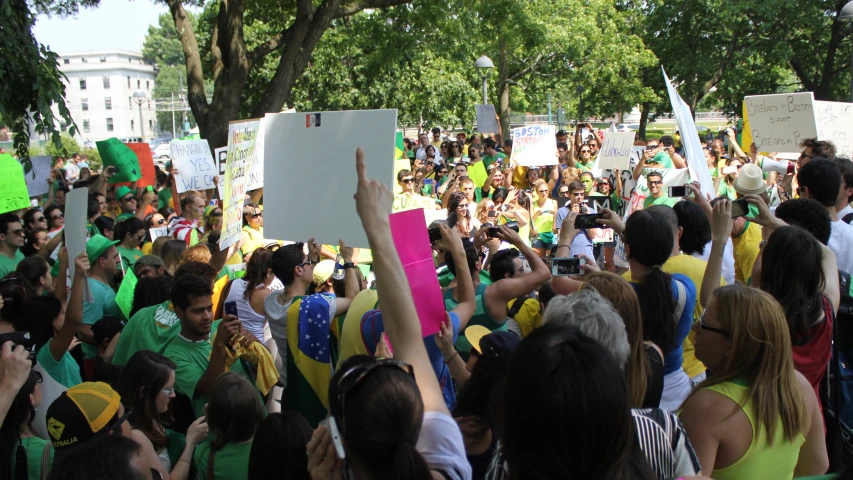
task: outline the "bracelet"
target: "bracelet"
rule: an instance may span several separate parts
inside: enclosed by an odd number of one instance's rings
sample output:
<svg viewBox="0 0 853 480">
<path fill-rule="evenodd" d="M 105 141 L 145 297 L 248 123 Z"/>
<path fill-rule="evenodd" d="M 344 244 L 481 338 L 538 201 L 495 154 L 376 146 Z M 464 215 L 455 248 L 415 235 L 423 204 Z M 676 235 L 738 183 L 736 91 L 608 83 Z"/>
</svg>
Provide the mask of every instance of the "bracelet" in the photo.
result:
<svg viewBox="0 0 853 480">
<path fill-rule="evenodd" d="M 459 352 L 457 351 L 455 351 L 453 356 L 451 356 L 451 358 L 443 362 L 445 364 L 443 365 L 448 365 L 457 355 L 458 357 Z"/>
<path fill-rule="evenodd" d="M 343 269 L 351 269 L 356 268 L 355 264 L 352 262 L 348 262 L 341 265 L 342 270 Z"/>
<path fill-rule="evenodd" d="M 558 250 L 561 247 L 565 247 L 570 248 L 570 245 L 566 244 L 560 244 L 562 245 L 558 245 L 557 248 Z"/>
</svg>

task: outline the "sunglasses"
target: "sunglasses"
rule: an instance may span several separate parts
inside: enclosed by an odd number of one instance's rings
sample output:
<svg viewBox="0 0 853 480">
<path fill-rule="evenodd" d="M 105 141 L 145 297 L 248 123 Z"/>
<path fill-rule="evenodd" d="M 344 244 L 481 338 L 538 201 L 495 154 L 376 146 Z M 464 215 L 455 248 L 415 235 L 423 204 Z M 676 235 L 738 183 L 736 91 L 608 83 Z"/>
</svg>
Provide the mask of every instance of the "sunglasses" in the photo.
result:
<svg viewBox="0 0 853 480">
<path fill-rule="evenodd" d="M 700 329 L 706 330 L 712 332 L 729 337 L 730 337 L 730 333 L 725 330 L 718 328 L 710 326 L 704 323 L 704 314 L 699 318 L 699 323 Z"/>
<path fill-rule="evenodd" d="M 23 235 L 24 233 L 23 229 L 20 228 L 18 229 L 7 232 L 7 235 Z"/>
<path fill-rule="evenodd" d="M 574 196 L 577 197 L 582 197 L 584 196 L 584 192 L 576 192 L 571 194 Z"/>
<path fill-rule="evenodd" d="M 153 223 L 159 224 L 157 225 L 162 225 L 166 223 L 166 220 L 164 219 L 160 219 Z"/>
<path fill-rule="evenodd" d="M 136 199 L 132 195 L 128 195 L 130 196 L 125 197 L 120 201 L 125 202 L 135 201 Z"/>
<path fill-rule="evenodd" d="M 414 379 L 414 373 L 412 365 L 394 359 L 378 359 L 366 366 L 362 364 L 354 366 L 342 374 L 338 381 L 337 388 L 338 392 L 337 396 L 341 409 L 341 421 L 339 425 L 340 432 L 345 434 L 346 422 L 344 417 L 346 410 L 345 406 L 347 395 L 351 391 L 372 372 L 378 368 L 389 367 L 400 368 Z"/>
<path fill-rule="evenodd" d="M 53 220 L 62 219 L 64 219 L 64 214 L 59 214 L 49 217 Z"/>
<path fill-rule="evenodd" d="M 252 218 L 256 218 L 263 217 L 263 213 L 261 212 L 257 213 L 255 213 L 251 215 Z"/>
<path fill-rule="evenodd" d="M 584 150 L 580 150 L 581 155 L 582 154 L 586 153 L 590 153 L 590 150 L 586 149 Z"/>
<path fill-rule="evenodd" d="M 610 183 L 608 182 L 599 182 L 599 186 L 610 186 Z"/>
<path fill-rule="evenodd" d="M 647 149 L 655 149 L 659 147 L 659 144 L 649 144 L 648 146 L 647 144 Z"/>
<path fill-rule="evenodd" d="M 405 178 L 400 181 L 403 183 L 404 183 L 408 184 L 414 182 L 414 179 L 410 177 L 411 178 Z"/>
<path fill-rule="evenodd" d="M 648 185 L 659 185 L 663 183 L 662 181 L 655 181 L 649 180 L 647 181 Z"/>
<path fill-rule="evenodd" d="M 43 216 L 35 219 L 34 218 L 34 222 L 39 222 L 46 221 L 46 217 Z"/>
</svg>

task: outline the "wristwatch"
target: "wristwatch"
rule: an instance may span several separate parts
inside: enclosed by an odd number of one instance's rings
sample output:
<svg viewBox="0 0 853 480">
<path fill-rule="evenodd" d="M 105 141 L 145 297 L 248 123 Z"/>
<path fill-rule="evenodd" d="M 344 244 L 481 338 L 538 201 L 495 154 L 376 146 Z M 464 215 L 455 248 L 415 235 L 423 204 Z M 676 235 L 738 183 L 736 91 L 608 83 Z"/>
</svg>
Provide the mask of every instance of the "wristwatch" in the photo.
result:
<svg viewBox="0 0 853 480">
<path fill-rule="evenodd" d="M 347 262 L 342 265 L 341 268 L 346 269 L 356 268 L 356 265 L 352 262 Z"/>
</svg>

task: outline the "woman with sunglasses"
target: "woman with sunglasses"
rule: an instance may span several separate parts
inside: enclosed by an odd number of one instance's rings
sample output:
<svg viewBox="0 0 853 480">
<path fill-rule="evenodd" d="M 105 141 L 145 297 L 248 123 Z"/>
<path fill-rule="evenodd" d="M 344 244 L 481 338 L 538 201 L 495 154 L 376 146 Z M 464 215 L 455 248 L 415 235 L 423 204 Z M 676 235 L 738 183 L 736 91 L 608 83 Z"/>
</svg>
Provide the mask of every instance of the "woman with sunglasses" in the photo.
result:
<svg viewBox="0 0 853 480">
<path fill-rule="evenodd" d="M 469 205 L 469 201 L 464 192 L 455 192 L 450 195 L 447 211 L 449 219 L 452 214 L 455 218 L 455 228 L 463 238 L 470 238 L 480 227 L 480 223 L 476 218 L 472 217 Z"/>
<path fill-rule="evenodd" d="M 532 247 L 535 252 L 542 258 L 549 254 L 551 250 L 555 247 L 555 236 L 553 232 L 553 227 L 554 217 L 559 205 L 555 200 L 551 199 L 549 194 L 550 189 L 546 181 L 539 179 L 534 185 L 534 191 L 537 196 L 537 200 L 533 203 L 532 214 L 531 218 L 533 223 L 532 233 L 535 237 Z M 568 188 L 566 185 L 566 190 L 568 193 Z"/>
<path fill-rule="evenodd" d="M 127 217 L 116 223 L 114 234 L 114 240 L 120 242 L 116 247 L 121 258 L 123 269 L 133 268 L 134 263 L 143 255 L 139 248 L 143 243 L 146 237 L 145 225 L 143 221 L 135 217 Z"/>
<path fill-rule="evenodd" d="M 126 364 L 118 381 L 117 390 L 126 409 L 133 412 L 129 420 L 132 438 L 140 445 L 150 467 L 160 473 L 162 479 L 183 480 L 188 478 L 193 453 L 196 444 L 204 439 L 208 432 L 208 426 L 204 417 L 198 419 L 188 428 L 186 437 L 179 433 L 166 429 L 164 421 L 169 419 L 169 404 L 175 396 L 175 363 L 160 354 L 147 350 L 141 350 L 133 355 Z"/>
<path fill-rule="evenodd" d="M 22 217 L 22 226 L 27 233 L 40 229 L 47 230 L 48 227 L 47 218 L 39 207 L 33 208 L 26 211 Z"/>
<path fill-rule="evenodd" d="M 145 239 L 141 249 L 143 255 L 148 255 L 152 253 L 153 245 L 151 229 L 167 228 L 167 220 L 158 212 L 154 212 L 145 216 L 143 221 L 146 226 Z M 163 230 L 164 234 L 167 233 L 167 230 Z"/>
<path fill-rule="evenodd" d="M 450 164 L 465 163 L 466 157 L 462 143 L 454 141 L 450 143 L 450 155 L 447 161 Z"/>
<path fill-rule="evenodd" d="M 723 169 L 724 176 L 718 187 L 718 197 L 725 197 L 732 201 L 737 200 L 737 193 L 734 188 L 733 185 L 734 180 L 736 179 L 743 164 L 738 158 L 731 158 L 726 161 L 726 165 Z"/>
<path fill-rule="evenodd" d="M 263 247 L 267 242 L 264 238 L 263 223 L 264 225 L 263 212 L 255 203 L 250 203 L 244 206 L 243 211 L 242 245 L 241 250 L 244 260 L 248 259 L 252 252 Z"/>
<path fill-rule="evenodd" d="M 44 209 L 44 215 L 47 219 L 48 225 L 48 232 L 51 238 L 58 234 L 60 230 L 64 227 L 64 214 L 62 209 L 57 205 L 50 205 Z"/>
<path fill-rule="evenodd" d="M 40 407 L 42 403 L 41 385 L 43 381 L 42 375 L 36 370 L 30 370 L 29 377 L 14 398 L 0 428 L 0 478 L 12 480 L 37 480 L 45 477 L 48 472 L 42 472 L 42 457 L 45 447 L 50 445 L 50 441 L 37 436 L 32 424 L 36 416 L 36 409 Z M 53 447 L 49 446 L 49 461 L 47 467 L 51 468 L 53 461 Z"/>
<path fill-rule="evenodd" d="M 446 140 L 440 144 L 439 151 L 439 156 L 443 159 L 447 159 L 451 157 L 454 152 L 451 148 L 451 142 Z"/>
<path fill-rule="evenodd" d="M 613 180 L 609 177 L 601 177 L 596 182 L 597 190 L 600 195 L 610 198 L 610 202 L 611 210 L 618 211 L 622 203 L 622 188 L 621 171 L 618 169 L 613 169 Z M 615 183 L 615 191 L 613 188 Z"/>
</svg>

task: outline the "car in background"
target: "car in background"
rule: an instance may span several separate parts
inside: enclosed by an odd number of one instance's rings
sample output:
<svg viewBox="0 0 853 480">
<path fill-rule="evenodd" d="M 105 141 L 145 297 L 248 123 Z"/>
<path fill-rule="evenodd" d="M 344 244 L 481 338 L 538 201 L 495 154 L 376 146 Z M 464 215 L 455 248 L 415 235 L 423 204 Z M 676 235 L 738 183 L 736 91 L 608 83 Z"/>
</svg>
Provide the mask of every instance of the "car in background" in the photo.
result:
<svg viewBox="0 0 853 480">
<path fill-rule="evenodd" d="M 152 154 L 155 164 L 159 164 L 162 165 L 169 161 L 170 161 L 171 151 L 170 143 L 161 143 L 152 149 Z"/>
<path fill-rule="evenodd" d="M 628 132 L 635 131 L 639 130 L 639 124 L 619 124 L 621 125 L 617 125 L 616 130 L 619 132 Z"/>
</svg>

